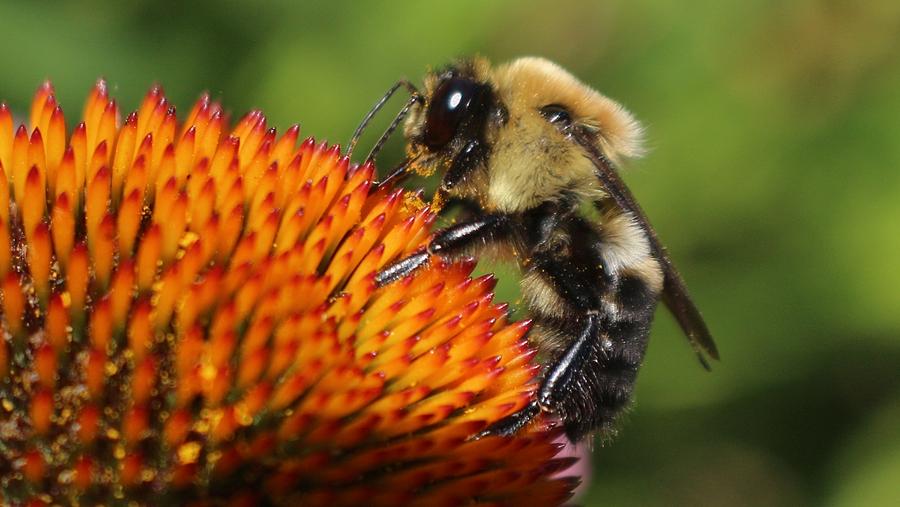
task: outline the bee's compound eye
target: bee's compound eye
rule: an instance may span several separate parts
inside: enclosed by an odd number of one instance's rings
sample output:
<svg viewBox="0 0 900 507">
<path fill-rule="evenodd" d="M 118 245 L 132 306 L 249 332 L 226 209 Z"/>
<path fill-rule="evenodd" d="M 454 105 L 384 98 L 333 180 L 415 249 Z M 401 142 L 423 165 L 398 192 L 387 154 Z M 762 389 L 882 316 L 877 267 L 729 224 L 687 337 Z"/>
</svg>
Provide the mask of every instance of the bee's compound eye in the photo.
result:
<svg viewBox="0 0 900 507">
<path fill-rule="evenodd" d="M 459 125 L 474 101 L 481 92 L 481 86 L 471 80 L 462 78 L 449 78 L 440 83 L 435 90 L 429 103 L 424 132 L 424 142 L 430 149 L 439 149 L 445 146 L 453 139 Z"/>
<path fill-rule="evenodd" d="M 571 113 L 564 107 L 557 104 L 551 104 L 541 108 L 541 114 L 551 123 L 561 126 L 569 126 L 572 122 Z"/>
</svg>

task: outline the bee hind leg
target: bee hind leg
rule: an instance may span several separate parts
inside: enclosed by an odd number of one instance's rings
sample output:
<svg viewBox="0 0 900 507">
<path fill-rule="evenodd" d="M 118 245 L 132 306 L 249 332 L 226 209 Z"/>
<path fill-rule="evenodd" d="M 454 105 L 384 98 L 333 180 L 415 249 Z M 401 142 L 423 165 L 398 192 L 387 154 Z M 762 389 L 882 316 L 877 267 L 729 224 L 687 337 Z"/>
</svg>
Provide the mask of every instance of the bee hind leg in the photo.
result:
<svg viewBox="0 0 900 507">
<path fill-rule="evenodd" d="M 599 426 L 596 416 L 603 417 L 598 408 L 599 403 L 595 396 L 603 365 L 608 354 L 613 352 L 614 345 L 608 336 L 601 295 L 610 288 L 612 283 L 600 257 L 590 248 L 589 241 L 573 242 L 570 251 L 535 251 L 531 273 L 550 286 L 560 302 L 554 311 L 553 304 L 532 305 L 531 315 L 535 320 L 538 334 L 547 333 L 564 337 L 564 341 L 546 352 L 553 358 L 546 365 L 542 375 L 542 380 L 534 402 L 540 411 L 528 407 L 486 429 L 486 434 L 503 434 L 508 428 L 525 426 L 517 421 L 532 419 L 541 411 L 551 414 L 563 424 L 570 439 L 574 442 Z M 589 233 L 587 239 L 594 239 Z"/>
<path fill-rule="evenodd" d="M 592 349 L 599 333 L 600 318 L 596 313 L 591 312 L 586 315 L 584 328 L 574 342 L 568 347 L 563 355 L 546 371 L 535 401 L 533 401 L 518 411 L 494 423 L 478 434 L 476 438 L 492 435 L 508 436 L 517 432 L 542 412 L 554 414 L 571 387 L 574 379 L 583 368 L 585 364 L 592 356 Z"/>
<path fill-rule="evenodd" d="M 585 364 L 591 357 L 593 348 L 598 339 L 599 333 L 599 315 L 593 312 L 586 315 L 585 326 L 575 341 L 570 344 L 563 355 L 556 360 L 546 373 L 537 397 L 539 405 L 549 412 L 554 412 L 553 407 L 561 403 L 576 376 L 583 368 Z"/>
<path fill-rule="evenodd" d="M 537 401 L 532 401 L 522 409 L 493 423 L 481 432 L 475 435 L 472 439 L 477 439 L 489 436 L 510 436 L 514 434 L 534 419 L 542 410 Z"/>
</svg>

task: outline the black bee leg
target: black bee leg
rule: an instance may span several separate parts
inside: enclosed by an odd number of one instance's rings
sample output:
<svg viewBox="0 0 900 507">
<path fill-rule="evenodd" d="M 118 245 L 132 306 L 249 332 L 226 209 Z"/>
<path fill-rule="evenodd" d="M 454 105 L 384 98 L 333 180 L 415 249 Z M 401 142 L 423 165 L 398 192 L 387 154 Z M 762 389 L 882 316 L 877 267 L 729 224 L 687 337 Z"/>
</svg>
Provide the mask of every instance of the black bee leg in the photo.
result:
<svg viewBox="0 0 900 507">
<path fill-rule="evenodd" d="M 408 275 L 421 267 L 427 263 L 429 256 L 428 251 L 421 250 L 405 258 L 391 264 L 376 274 L 375 282 L 378 287 L 384 286 Z"/>
<path fill-rule="evenodd" d="M 373 182 L 368 193 L 373 194 L 388 185 L 395 186 L 401 182 L 409 176 L 408 168 L 409 168 L 411 161 L 409 158 L 405 159 L 395 167 L 382 180 Z"/>
<path fill-rule="evenodd" d="M 575 341 L 569 345 L 565 352 L 551 367 L 546 373 L 538 395 L 538 403 L 546 411 L 550 412 L 554 411 L 554 406 L 561 401 L 576 374 L 582 370 L 585 362 L 590 358 L 592 345 L 598 340 L 600 319 L 598 313 L 587 313 L 585 325 Z"/>
<path fill-rule="evenodd" d="M 480 433 L 471 438 L 476 439 L 488 436 L 510 436 L 517 432 L 537 416 L 541 411 L 541 407 L 537 401 L 533 401 L 522 409 L 494 423 Z"/>
<path fill-rule="evenodd" d="M 487 153 L 483 144 L 477 140 L 473 139 L 466 143 L 458 155 L 454 158 L 441 183 L 441 190 L 445 192 L 449 191 L 467 178 L 473 169 L 479 167 Z"/>
<path fill-rule="evenodd" d="M 577 377 L 585 371 L 587 362 L 596 360 L 597 350 L 606 350 L 605 342 L 601 337 L 601 295 L 605 283 L 595 258 L 590 262 L 584 262 L 583 256 L 588 255 L 580 245 L 573 245 L 573 252 L 563 254 L 559 252 L 535 253 L 532 273 L 551 285 L 566 308 L 562 315 L 548 315 L 537 309 L 532 310 L 536 328 L 549 328 L 562 335 L 572 337 L 566 346 L 554 354 L 555 358 L 544 371 L 541 384 L 534 402 L 523 409 L 491 425 L 481 435 L 506 435 L 514 433 L 543 411 L 560 416 L 568 424 L 565 413 L 572 389 L 578 381 Z"/>
<path fill-rule="evenodd" d="M 511 218 L 507 215 L 501 214 L 485 214 L 467 221 L 457 223 L 438 232 L 427 247 L 429 253 L 446 257 L 458 256 L 464 252 L 478 246 L 478 242 L 484 245 L 506 236 L 509 232 Z"/>
<path fill-rule="evenodd" d="M 574 378 L 583 367 L 585 362 L 591 357 L 591 345 L 597 338 L 599 330 L 599 316 L 591 312 L 587 316 L 585 326 L 576 340 L 568 348 L 562 357 L 547 370 L 537 395 L 537 399 L 522 409 L 494 423 L 475 437 L 476 438 L 492 435 L 507 436 L 515 433 L 529 422 L 542 411 L 552 413 Z"/>
<path fill-rule="evenodd" d="M 435 236 L 424 251 L 417 252 L 386 267 L 376 275 L 375 281 L 378 286 L 383 286 L 410 274 L 427 263 L 429 255 L 437 255 L 441 257 L 451 259 L 505 236 L 509 233 L 510 217 L 502 214 L 487 214 L 465 222 L 458 223 L 437 232 Z"/>
<path fill-rule="evenodd" d="M 441 216 L 454 217 L 454 221 L 461 222 L 465 222 L 470 221 L 474 218 L 485 214 L 485 212 L 478 203 L 470 199 L 454 197 L 448 197 L 441 209 Z"/>
</svg>

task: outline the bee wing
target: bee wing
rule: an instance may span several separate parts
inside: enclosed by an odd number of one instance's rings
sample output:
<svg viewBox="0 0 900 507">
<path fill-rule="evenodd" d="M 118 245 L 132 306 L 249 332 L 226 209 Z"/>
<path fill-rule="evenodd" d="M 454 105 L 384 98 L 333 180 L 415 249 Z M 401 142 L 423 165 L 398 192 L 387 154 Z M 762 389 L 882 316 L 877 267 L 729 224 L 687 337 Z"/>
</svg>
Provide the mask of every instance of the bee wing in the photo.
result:
<svg viewBox="0 0 900 507">
<path fill-rule="evenodd" d="M 709 370 L 709 365 L 704 355 L 718 360 L 719 356 L 717 348 L 707 327 L 699 311 L 689 296 L 686 286 L 680 274 L 672 262 L 645 214 L 628 188 L 615 171 L 611 162 L 598 147 L 595 142 L 586 132 L 569 132 L 576 143 L 583 148 L 595 167 L 595 174 L 607 192 L 619 208 L 633 216 L 648 237 L 653 253 L 660 262 L 664 274 L 663 301 L 673 315 L 690 342 L 703 366 Z"/>
</svg>

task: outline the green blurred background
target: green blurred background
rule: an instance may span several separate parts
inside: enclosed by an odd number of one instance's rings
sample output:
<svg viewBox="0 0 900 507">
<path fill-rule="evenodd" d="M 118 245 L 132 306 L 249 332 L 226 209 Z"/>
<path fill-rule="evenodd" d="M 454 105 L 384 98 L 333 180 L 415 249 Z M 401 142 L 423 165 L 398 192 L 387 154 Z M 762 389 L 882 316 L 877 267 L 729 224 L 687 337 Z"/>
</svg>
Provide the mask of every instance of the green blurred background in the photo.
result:
<svg viewBox="0 0 900 507">
<path fill-rule="evenodd" d="M 446 3 L 333 1 L 316 5 L 293 2 L 0 2 L 0 96 L 24 113 L 33 90 L 45 78 L 52 79 L 69 117 L 78 112 L 95 78 L 105 75 L 124 109 L 132 110 L 151 83 L 160 82 L 182 112 L 206 89 L 237 114 L 258 106 L 281 128 L 299 120 L 305 133 L 344 143 L 368 107 L 399 76 L 415 77 L 458 56 L 478 53 L 497 61 L 530 54 L 547 56 L 626 105 L 647 125 L 650 152 L 624 175 L 668 245 L 718 341 L 723 359 L 708 375 L 698 365 L 670 318 L 661 311 L 639 383 L 636 406 L 615 443 L 595 449 L 593 478 L 582 502 L 589 505 L 895 505 L 900 501 L 900 83 L 900 1 L 814 1 L 680 2 L 664 1 L 551 2 L 458 0 Z M 516 300 L 514 271 L 505 270 L 501 299 Z M 397 141 L 381 160 L 384 167 L 400 155 Z"/>
</svg>

